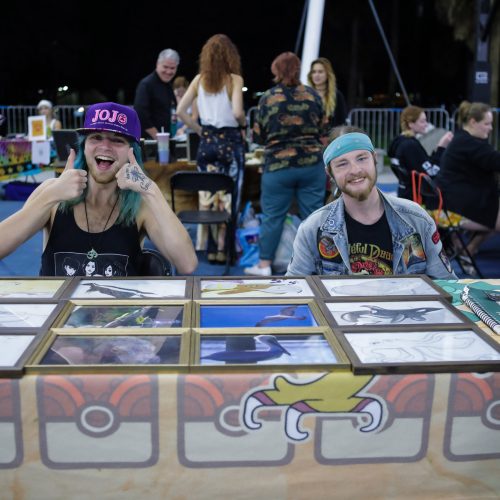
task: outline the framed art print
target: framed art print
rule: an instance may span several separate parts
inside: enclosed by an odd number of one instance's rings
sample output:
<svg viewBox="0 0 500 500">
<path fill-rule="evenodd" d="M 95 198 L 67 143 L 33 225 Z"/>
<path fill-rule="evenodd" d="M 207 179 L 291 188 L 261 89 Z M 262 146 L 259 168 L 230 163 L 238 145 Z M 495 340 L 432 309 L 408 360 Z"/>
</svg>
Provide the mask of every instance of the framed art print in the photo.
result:
<svg viewBox="0 0 500 500">
<path fill-rule="evenodd" d="M 28 116 L 28 141 L 43 141 L 47 140 L 47 124 L 45 115 L 38 115 L 34 116 Z"/>
<path fill-rule="evenodd" d="M 127 300 L 147 300 L 181 298 L 186 298 L 190 299 L 192 296 L 192 277 L 172 278 L 159 277 L 137 278 L 100 278 L 78 277 L 73 279 L 71 285 L 65 292 L 64 297 L 74 299 L 92 299 Z"/>
<path fill-rule="evenodd" d="M 228 299 L 259 298 L 263 299 L 270 298 L 312 298 L 319 295 L 316 286 L 310 278 L 306 277 L 296 277 L 292 278 L 280 277 L 226 277 L 222 278 L 210 276 L 195 278 L 193 290 L 193 299 Z"/>
<path fill-rule="evenodd" d="M 127 328 L 145 329 L 168 328 L 181 328 L 189 327 L 191 322 L 191 302 L 169 301 L 142 301 L 134 303 L 118 301 L 104 304 L 100 301 L 93 302 L 73 300 L 68 302 L 54 327 L 76 329 Z"/>
<path fill-rule="evenodd" d="M 451 295 L 445 292 L 438 286 L 426 275 L 369 276 L 350 275 L 348 276 L 314 276 L 312 277 L 318 288 L 325 298 L 346 298 L 357 299 L 362 297 L 411 296 L 415 298 L 433 298 L 442 297 L 451 302 Z"/>
<path fill-rule="evenodd" d="M 205 300 L 195 302 L 195 325 L 202 328 L 286 328 L 315 327 L 326 323 L 317 304 L 313 301 L 301 301 L 292 299 L 288 301 L 281 300 L 257 301 L 233 301 L 225 303 Z"/>
<path fill-rule="evenodd" d="M 46 303 L 42 302 L 18 303 L 11 302 L 7 303 L 0 303 L 0 333 L 34 333 L 39 331 L 48 329 L 56 318 L 63 306 L 63 303 Z"/>
<path fill-rule="evenodd" d="M 24 364 L 34 349 L 41 337 L 41 334 L 14 334 L 2 333 L 0 336 L 0 378 L 9 377 L 18 377 L 22 376 Z"/>
<path fill-rule="evenodd" d="M 349 368 L 348 360 L 337 342 L 330 333 L 323 329 L 316 328 L 307 333 L 290 330 L 251 334 L 244 331 L 238 332 L 219 331 L 209 333 L 205 330 L 195 331 L 193 342 L 195 366 L 240 366 L 281 366 L 316 367 L 334 366 L 345 368 Z"/>
<path fill-rule="evenodd" d="M 28 277 L 15 278 L 11 277 L 0 278 L 0 303 L 13 302 L 35 302 L 50 301 L 59 298 L 70 281 L 69 279 L 59 278 L 37 277 L 28 278 Z"/>
<path fill-rule="evenodd" d="M 354 373 L 414 373 L 437 372 L 487 372 L 500 370 L 500 346 L 475 326 L 464 325 L 463 327 L 451 326 L 438 328 L 414 327 L 410 329 L 386 330 L 356 330 L 344 329 L 336 331 L 336 335 L 352 363 Z"/>
<path fill-rule="evenodd" d="M 179 368 L 188 364 L 189 352 L 189 336 L 187 331 L 182 332 L 167 332 L 163 330 L 138 334 L 134 332 L 108 330 L 99 333 L 83 332 L 68 332 L 68 330 L 53 329 L 47 339 L 30 360 L 28 369 L 38 371 L 52 371 L 57 367 L 73 367 L 86 368 L 92 372 L 100 372 L 109 368 L 138 367 L 155 369 L 162 368 Z"/>
<path fill-rule="evenodd" d="M 469 323 L 468 319 L 458 310 L 441 298 L 430 300 L 414 300 L 410 297 L 405 300 L 379 300 L 335 301 L 327 299 L 320 303 L 326 318 L 331 322 L 333 328 L 342 327 L 367 326 L 367 325 L 388 327 L 404 325 L 432 325 L 436 326 L 450 324 L 460 324 Z"/>
</svg>

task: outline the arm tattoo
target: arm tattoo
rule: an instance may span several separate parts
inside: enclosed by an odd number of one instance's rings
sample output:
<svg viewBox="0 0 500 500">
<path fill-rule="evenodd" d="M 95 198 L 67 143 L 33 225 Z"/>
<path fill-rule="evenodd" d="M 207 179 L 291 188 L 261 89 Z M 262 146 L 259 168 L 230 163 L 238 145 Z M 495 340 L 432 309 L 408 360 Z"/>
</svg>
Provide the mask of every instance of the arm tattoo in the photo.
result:
<svg viewBox="0 0 500 500">
<path fill-rule="evenodd" d="M 147 177 L 137 165 L 133 165 L 131 166 L 127 166 L 126 171 L 126 179 L 134 183 L 139 183 L 141 190 L 147 191 L 151 185 L 152 181 Z"/>
</svg>

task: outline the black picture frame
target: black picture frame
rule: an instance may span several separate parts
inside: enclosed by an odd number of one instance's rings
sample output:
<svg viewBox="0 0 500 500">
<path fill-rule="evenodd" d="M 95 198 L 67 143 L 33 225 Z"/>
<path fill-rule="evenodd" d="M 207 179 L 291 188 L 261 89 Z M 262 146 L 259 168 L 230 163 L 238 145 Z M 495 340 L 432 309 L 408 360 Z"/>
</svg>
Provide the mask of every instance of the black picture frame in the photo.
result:
<svg viewBox="0 0 500 500">
<path fill-rule="evenodd" d="M 352 329 L 370 327 L 376 330 L 404 326 L 415 326 L 437 327 L 445 325 L 463 325 L 472 324 L 470 320 L 458 309 L 453 306 L 443 297 L 430 298 L 426 299 L 412 297 L 386 296 L 384 297 L 366 297 L 361 301 L 358 297 L 354 300 L 347 299 L 342 301 L 330 299 L 319 300 L 318 303 L 325 317 L 332 328 L 348 328 Z"/>
<path fill-rule="evenodd" d="M 329 275 L 311 276 L 317 286 L 323 298 L 335 300 L 344 300 L 348 298 L 352 300 L 363 300 L 367 297 L 385 296 L 390 295 L 393 299 L 411 296 L 413 299 L 420 298 L 443 297 L 449 302 L 452 303 L 452 296 L 443 290 L 426 275 L 420 274 L 413 275 L 368 276 L 358 275 L 347 275 L 343 276 Z M 345 294 L 340 290 L 336 293 L 332 294 L 330 286 L 332 281 L 339 283 L 338 287 L 345 289 Z M 397 286 L 401 283 L 399 291 Z"/>
<path fill-rule="evenodd" d="M 366 328 L 335 330 L 335 335 L 352 363 L 354 374 L 397 374 L 463 372 L 487 372 L 500 370 L 500 345 L 473 324 L 463 326 L 451 325 L 431 328 L 421 327 L 394 328 L 385 330 Z M 495 356 L 495 359 L 479 359 L 481 351 L 486 356 Z"/>
</svg>

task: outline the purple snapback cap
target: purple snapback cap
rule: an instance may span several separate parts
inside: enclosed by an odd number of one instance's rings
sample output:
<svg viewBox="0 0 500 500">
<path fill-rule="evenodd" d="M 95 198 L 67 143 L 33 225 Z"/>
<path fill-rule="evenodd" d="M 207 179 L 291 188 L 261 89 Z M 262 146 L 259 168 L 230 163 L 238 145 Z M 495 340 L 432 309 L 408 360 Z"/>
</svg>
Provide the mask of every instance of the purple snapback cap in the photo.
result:
<svg viewBox="0 0 500 500">
<path fill-rule="evenodd" d="M 135 110 L 127 106 L 111 102 L 105 102 L 92 105 L 87 109 L 83 128 L 76 129 L 80 132 L 105 131 L 118 133 L 129 137 L 138 142 L 140 141 L 141 129 L 139 118 Z"/>
</svg>

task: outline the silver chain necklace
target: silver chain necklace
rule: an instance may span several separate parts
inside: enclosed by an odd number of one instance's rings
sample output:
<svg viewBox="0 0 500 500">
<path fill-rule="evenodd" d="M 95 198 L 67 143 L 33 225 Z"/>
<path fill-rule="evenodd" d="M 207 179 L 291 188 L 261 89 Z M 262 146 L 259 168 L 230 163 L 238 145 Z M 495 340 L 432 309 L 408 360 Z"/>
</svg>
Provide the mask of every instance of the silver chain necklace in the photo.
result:
<svg viewBox="0 0 500 500">
<path fill-rule="evenodd" d="M 97 258 L 99 254 L 97 252 L 94 247 L 90 230 L 87 211 L 86 200 L 84 198 L 84 206 L 87 226 L 87 230 L 89 235 L 89 241 L 91 249 L 86 253 L 88 260 L 93 260 Z M 119 198 L 119 196 L 117 196 L 116 200 L 108 217 L 102 231 L 99 236 L 99 238 L 95 246 L 99 246 L 98 244 L 102 238 L 102 234 L 104 233 L 116 206 Z"/>
</svg>

